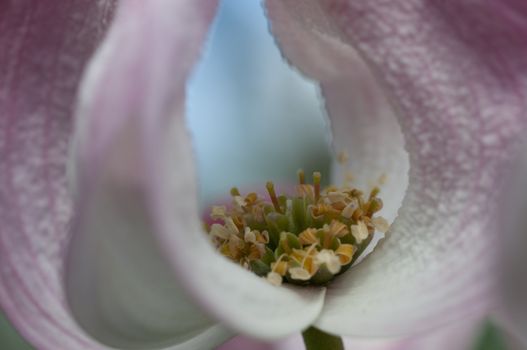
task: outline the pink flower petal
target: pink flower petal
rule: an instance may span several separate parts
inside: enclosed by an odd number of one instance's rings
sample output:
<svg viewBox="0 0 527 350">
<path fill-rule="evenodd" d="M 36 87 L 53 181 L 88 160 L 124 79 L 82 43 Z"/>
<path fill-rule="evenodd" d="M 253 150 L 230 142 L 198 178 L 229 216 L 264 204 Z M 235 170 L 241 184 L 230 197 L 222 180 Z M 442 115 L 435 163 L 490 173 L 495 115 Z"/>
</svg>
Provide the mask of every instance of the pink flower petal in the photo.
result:
<svg viewBox="0 0 527 350">
<path fill-rule="evenodd" d="M 525 132 L 525 61 L 526 37 L 521 13 L 511 22 L 510 2 L 499 5 L 413 0 L 405 2 L 356 0 L 315 3 L 268 1 L 269 13 L 286 55 L 297 65 L 328 87 L 341 85 L 340 89 L 326 89 L 330 112 L 348 108 L 334 104 L 346 103 L 345 99 L 333 97 L 348 90 L 352 101 L 354 83 L 346 72 L 355 69 L 353 56 L 349 54 L 352 44 L 366 60 L 395 106 L 410 159 L 409 186 L 398 216 L 385 242 L 362 264 L 331 285 L 324 310 L 316 325 L 323 329 L 340 334 L 368 336 L 402 335 L 426 329 L 457 319 L 465 315 L 485 312 L 492 303 L 495 270 L 496 194 L 500 191 L 503 172 L 516 148 L 519 136 Z M 325 50 L 307 49 L 302 45 L 311 45 L 314 41 L 295 38 L 292 26 L 300 26 L 306 31 L 305 38 L 316 38 L 324 44 Z M 358 125 L 348 133 L 354 136 L 361 131 Z M 301 55 L 288 51 L 291 46 Z M 343 117 L 339 112 L 333 118 Z"/>
<path fill-rule="evenodd" d="M 0 126 L 0 256 L 0 305 L 23 336 L 40 349 L 94 349 L 100 346 L 85 336 L 71 318 L 65 305 L 62 283 L 59 274 L 71 211 L 70 198 L 67 192 L 65 170 L 73 107 L 78 81 L 87 60 L 93 52 L 103 33 L 114 8 L 112 1 L 56 1 L 38 2 L 24 1 L 7 1 L 0 4 Z"/>
<path fill-rule="evenodd" d="M 313 322 L 320 312 L 325 292 L 324 288 L 301 290 L 274 287 L 264 280 L 230 262 L 213 250 L 201 227 L 198 212 L 193 154 L 183 115 L 186 79 L 198 55 L 215 8 L 211 1 L 181 1 L 163 0 L 150 2 L 136 1 L 123 2 L 108 38 L 89 70 L 81 96 L 81 105 L 76 137 L 76 170 L 80 204 L 69 256 L 67 275 L 68 298 L 77 319 L 91 335 L 108 344 L 116 346 L 163 346 L 182 342 L 212 326 L 213 322 L 207 315 L 211 315 L 237 331 L 264 338 L 277 338 L 306 327 Z M 209 345 L 221 340 L 217 338 L 210 341 Z"/>
</svg>

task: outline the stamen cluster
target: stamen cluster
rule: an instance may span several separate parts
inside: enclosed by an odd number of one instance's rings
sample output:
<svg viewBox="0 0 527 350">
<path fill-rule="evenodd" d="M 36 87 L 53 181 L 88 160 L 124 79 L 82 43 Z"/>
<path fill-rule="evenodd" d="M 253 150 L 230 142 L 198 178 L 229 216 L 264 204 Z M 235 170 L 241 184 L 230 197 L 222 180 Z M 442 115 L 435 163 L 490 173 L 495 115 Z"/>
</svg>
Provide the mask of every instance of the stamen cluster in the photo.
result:
<svg viewBox="0 0 527 350">
<path fill-rule="evenodd" d="M 237 188 L 231 189 L 232 207 L 216 206 L 212 208 L 211 217 L 215 223 L 207 227 L 211 240 L 221 254 L 260 276 L 266 277 L 271 284 L 280 285 L 284 279 L 290 283 L 304 285 L 324 285 L 349 268 L 370 242 L 375 231 L 386 232 L 389 225 L 383 217 L 373 215 L 383 208 L 382 200 L 377 197 L 380 188 L 374 187 L 367 198 L 356 188 L 330 186 L 321 190 L 321 176 L 319 172 L 313 173 L 313 184 L 306 184 L 304 173 L 301 169 L 298 173 L 299 183 L 293 196 L 277 195 L 273 183 L 269 181 L 266 186 L 269 196 L 269 200 L 260 197 L 254 192 L 242 196 Z"/>
</svg>

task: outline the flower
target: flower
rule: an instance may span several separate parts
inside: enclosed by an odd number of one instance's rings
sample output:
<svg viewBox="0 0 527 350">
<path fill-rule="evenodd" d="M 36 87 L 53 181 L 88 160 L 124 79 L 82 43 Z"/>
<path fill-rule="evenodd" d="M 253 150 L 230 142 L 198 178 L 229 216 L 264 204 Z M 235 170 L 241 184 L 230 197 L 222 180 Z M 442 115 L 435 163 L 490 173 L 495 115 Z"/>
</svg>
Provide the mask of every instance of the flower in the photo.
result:
<svg viewBox="0 0 527 350">
<path fill-rule="evenodd" d="M 398 336 L 420 331 L 466 316 L 484 314 L 494 305 L 496 254 L 496 197 L 501 193 L 503 176 L 525 129 L 523 104 L 525 99 L 525 12 L 522 3 L 510 0 L 497 4 L 410 0 L 402 2 L 375 0 L 303 2 L 268 0 L 267 7 L 273 30 L 287 58 L 308 75 L 320 81 L 334 129 L 336 149 L 348 149 L 360 184 L 385 171 L 389 175 L 384 192 L 386 217 L 395 220 L 387 238 L 371 256 L 326 289 L 277 288 L 218 256 L 202 236 L 196 208 L 192 152 L 182 117 L 186 81 L 214 13 L 214 2 L 206 0 L 129 0 L 120 2 L 106 37 L 89 66 L 82 83 L 69 167 L 75 202 L 71 205 L 65 169 L 75 89 L 81 72 L 113 12 L 109 1 L 87 2 L 73 0 L 67 4 L 8 3 L 0 14 L 2 85 L 0 92 L 0 223 L 0 303 L 18 329 L 38 348 L 97 349 L 107 345 L 129 348 L 153 347 L 202 348 L 220 342 L 231 334 L 225 327 L 261 338 L 277 338 L 313 325 L 332 333 L 354 336 Z M 356 48 L 396 107 L 410 161 L 408 188 L 405 193 L 407 161 L 396 121 L 367 72 L 360 67 Z M 355 105 L 359 80 L 365 102 L 372 99 L 380 105 Z M 353 119 L 353 108 L 364 108 Z"/>
</svg>

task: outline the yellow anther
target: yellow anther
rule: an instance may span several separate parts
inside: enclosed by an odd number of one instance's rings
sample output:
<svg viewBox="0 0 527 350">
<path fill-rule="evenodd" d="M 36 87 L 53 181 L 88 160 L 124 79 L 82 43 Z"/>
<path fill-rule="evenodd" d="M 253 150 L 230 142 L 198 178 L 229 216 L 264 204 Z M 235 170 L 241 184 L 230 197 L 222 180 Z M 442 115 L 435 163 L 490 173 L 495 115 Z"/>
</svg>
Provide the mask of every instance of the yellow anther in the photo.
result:
<svg viewBox="0 0 527 350">
<path fill-rule="evenodd" d="M 363 221 L 359 221 L 357 225 L 351 225 L 351 231 L 353 236 L 358 244 L 367 239 L 369 234 L 368 229 L 366 225 Z"/>
<path fill-rule="evenodd" d="M 260 259 L 263 255 L 265 251 L 265 248 L 260 244 L 251 244 L 251 246 L 249 248 L 249 253 L 247 256 L 247 257 L 249 261 L 256 260 Z"/>
<path fill-rule="evenodd" d="M 237 187 L 232 187 L 234 188 L 231 188 L 230 192 L 233 197 L 236 196 L 241 196 L 239 191 Z"/>
<path fill-rule="evenodd" d="M 231 231 L 226 228 L 222 225 L 218 224 L 213 224 L 211 227 L 210 232 L 211 236 L 217 238 L 221 238 L 219 239 L 225 240 L 229 239 L 229 237 L 231 233 Z"/>
<path fill-rule="evenodd" d="M 340 271 L 341 267 L 340 261 L 333 250 L 325 249 L 324 249 L 317 254 L 315 259 L 317 264 L 320 265 L 326 264 L 325 265 L 329 272 L 333 274 L 337 274 Z"/>
<path fill-rule="evenodd" d="M 210 217 L 215 220 L 217 219 L 221 219 L 225 218 L 227 210 L 226 212 L 226 206 L 212 206 Z"/>
<path fill-rule="evenodd" d="M 359 208 L 358 208 L 354 211 L 352 215 L 352 219 L 357 220 L 362 216 L 364 212 L 363 211 L 360 207 L 360 200 L 359 202 Z"/>
<path fill-rule="evenodd" d="M 311 214 L 313 218 L 318 219 L 322 218 L 325 215 L 330 213 L 334 213 L 338 214 L 338 211 L 337 211 L 330 206 L 324 203 L 320 203 L 317 205 L 310 206 L 310 208 Z"/>
<path fill-rule="evenodd" d="M 259 243 L 261 243 L 265 244 L 269 243 L 269 235 L 267 231 L 260 232 L 256 231 L 256 241 Z"/>
<path fill-rule="evenodd" d="M 352 198 L 351 200 L 342 211 L 341 214 L 344 217 L 348 219 L 352 217 L 353 213 L 357 210 L 359 206 L 358 202 L 356 198 Z"/>
<path fill-rule="evenodd" d="M 342 237 L 349 233 L 347 226 L 343 223 L 339 221 L 335 220 L 334 220 L 330 223 L 329 228 L 329 230 L 328 230 L 331 237 Z"/>
<path fill-rule="evenodd" d="M 243 241 L 240 238 L 233 234 L 231 234 L 229 238 L 228 245 L 230 256 L 237 260 L 239 260 L 243 255 L 242 249 L 243 250 L 245 246 L 245 245 Z"/>
<path fill-rule="evenodd" d="M 337 191 L 330 191 L 332 192 L 328 192 L 326 196 L 331 204 L 342 202 L 343 202 L 347 199 L 347 195 L 341 192 Z"/>
<path fill-rule="evenodd" d="M 288 267 L 288 263 L 285 261 L 277 261 L 279 262 L 272 263 L 271 266 L 272 272 L 275 272 L 282 276 L 284 276 L 287 272 Z"/>
<path fill-rule="evenodd" d="M 340 263 L 344 266 L 350 263 L 356 250 L 356 247 L 350 244 L 341 244 L 337 249 L 335 252 L 339 259 Z"/>
<path fill-rule="evenodd" d="M 301 267 L 293 267 L 289 269 L 289 273 L 292 279 L 303 281 L 306 281 L 312 278 L 311 274 L 308 271 Z"/>
<path fill-rule="evenodd" d="M 241 209 L 243 209 L 244 208 L 246 204 L 245 200 L 242 196 L 238 195 L 234 196 L 233 195 L 233 200 L 235 205 Z"/>
<path fill-rule="evenodd" d="M 319 243 L 319 239 L 316 235 L 317 231 L 317 229 L 313 228 L 308 228 L 302 232 L 299 236 L 299 240 L 302 245 L 311 245 L 317 243 Z"/>
<path fill-rule="evenodd" d="M 382 233 L 386 233 L 388 230 L 390 226 L 386 219 L 382 217 L 376 217 L 371 220 L 371 221 L 376 230 Z"/>
<path fill-rule="evenodd" d="M 379 187 L 376 186 L 371 190 L 369 198 L 370 200 L 375 197 L 380 193 L 380 191 Z"/>
<path fill-rule="evenodd" d="M 312 275 L 316 272 L 318 268 L 314 262 L 314 258 L 318 252 L 317 247 L 316 249 L 317 244 L 312 244 L 309 248 L 305 253 L 305 254 L 301 262 L 301 266 L 305 269 Z"/>
<path fill-rule="evenodd" d="M 253 192 L 252 192 L 248 194 L 245 199 L 246 205 L 250 206 L 255 204 L 257 202 L 258 198 L 257 194 Z"/>
<path fill-rule="evenodd" d="M 280 286 L 282 283 L 282 276 L 275 272 L 269 272 L 266 277 L 267 281 L 273 285 L 278 286 Z"/>
<path fill-rule="evenodd" d="M 234 222 L 233 218 L 229 217 L 225 219 L 225 225 L 227 229 L 234 233 L 238 233 L 240 232 L 238 227 Z"/>
<path fill-rule="evenodd" d="M 256 236 L 255 232 L 250 229 L 249 227 L 245 227 L 244 237 L 244 241 L 247 242 L 252 243 L 256 243 Z"/>
</svg>

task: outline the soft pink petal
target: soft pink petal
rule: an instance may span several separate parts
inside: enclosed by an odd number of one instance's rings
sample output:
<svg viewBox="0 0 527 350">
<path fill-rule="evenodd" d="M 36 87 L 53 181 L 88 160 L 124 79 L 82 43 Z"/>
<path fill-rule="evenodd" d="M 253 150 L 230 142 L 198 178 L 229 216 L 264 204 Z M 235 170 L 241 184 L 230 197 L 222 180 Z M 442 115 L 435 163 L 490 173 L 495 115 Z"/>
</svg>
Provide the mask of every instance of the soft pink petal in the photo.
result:
<svg viewBox="0 0 527 350">
<path fill-rule="evenodd" d="M 325 290 L 321 288 L 300 290 L 289 288 L 276 288 L 262 279 L 232 263 L 215 252 L 202 229 L 198 214 L 193 152 L 183 116 L 186 79 L 198 55 L 215 8 L 210 1 L 183 1 L 161 0 L 152 2 L 134 1 L 123 2 L 108 38 L 89 70 L 82 93 L 75 145 L 77 184 L 79 198 L 78 219 L 75 223 L 67 273 L 68 298 L 76 317 L 89 333 L 105 343 L 117 346 L 163 346 L 182 342 L 214 324 L 207 315 L 222 321 L 236 331 L 264 338 L 277 338 L 306 327 L 314 321 L 322 307 Z"/>
<path fill-rule="evenodd" d="M 39 349 L 92 349 L 100 347 L 82 333 L 67 311 L 59 272 L 71 213 L 70 199 L 66 189 L 66 161 L 76 89 L 82 70 L 103 34 L 113 10 L 113 1 L 73 1 L 3 1 L 0 5 L 0 144 L 0 305 L 23 336 Z"/>
<path fill-rule="evenodd" d="M 321 82 L 326 92 L 329 112 L 347 110 L 346 100 L 338 96 L 349 94 L 349 101 L 353 101 L 355 58 L 350 51 L 352 44 L 366 60 L 395 108 L 410 158 L 409 186 L 397 218 L 386 241 L 363 263 L 330 286 L 324 311 L 316 325 L 331 332 L 360 336 L 401 335 L 426 329 L 457 319 L 464 315 L 482 313 L 492 305 L 495 281 L 492 277 L 495 272 L 496 195 L 500 192 L 504 172 L 521 136 L 525 131 L 525 106 L 526 39 L 523 22 L 511 22 L 512 11 L 506 6 L 469 3 L 412 0 L 408 1 L 356 0 L 313 3 L 297 1 L 267 1 L 273 29 L 293 63 Z M 350 138 L 362 131 L 358 122 L 349 132 Z M 379 157 L 391 157 L 401 149 L 396 148 Z M 298 38 L 299 26 L 308 34 Z M 330 117 L 341 118 L 342 113 L 333 113 Z M 366 173 L 375 180 L 378 174 Z M 367 119 L 349 115 L 359 121 Z"/>
</svg>

